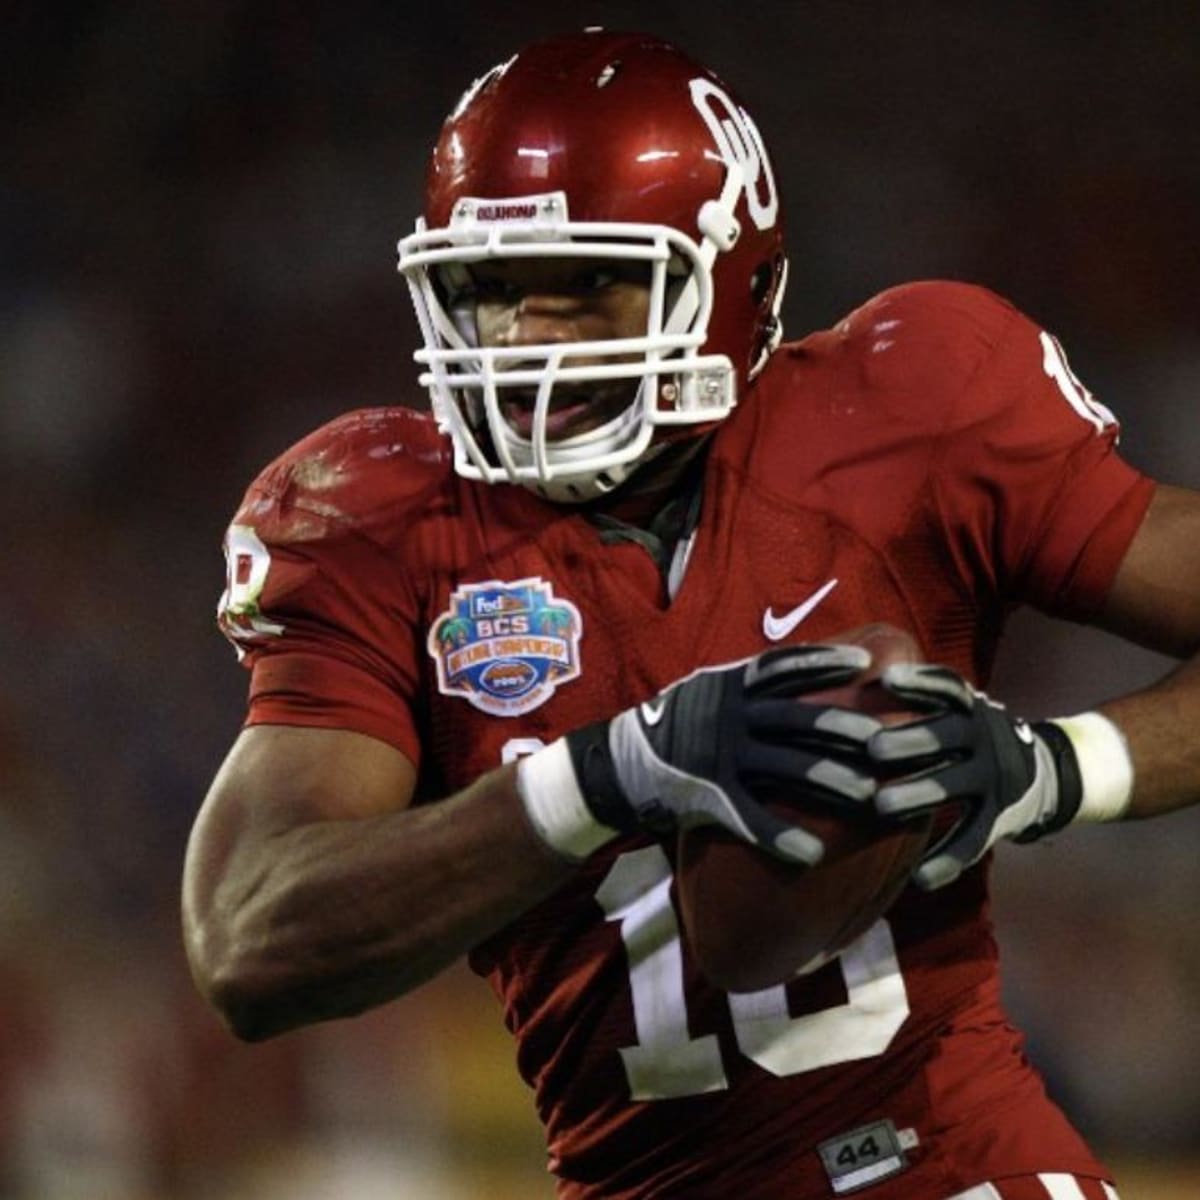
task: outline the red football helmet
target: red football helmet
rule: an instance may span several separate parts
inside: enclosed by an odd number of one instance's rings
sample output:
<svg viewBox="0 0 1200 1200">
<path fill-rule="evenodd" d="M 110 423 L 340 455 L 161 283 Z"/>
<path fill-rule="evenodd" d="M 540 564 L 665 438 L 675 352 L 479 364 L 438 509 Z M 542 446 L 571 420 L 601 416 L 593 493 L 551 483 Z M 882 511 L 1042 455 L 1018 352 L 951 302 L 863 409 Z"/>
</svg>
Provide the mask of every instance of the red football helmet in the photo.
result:
<svg viewBox="0 0 1200 1200">
<path fill-rule="evenodd" d="M 658 427 L 708 424 L 725 417 L 780 340 L 779 312 L 786 276 L 778 192 L 769 159 L 752 120 L 720 79 L 673 46 L 654 37 L 594 30 L 534 45 L 492 69 L 470 86 L 444 124 L 428 170 L 424 216 L 399 246 L 399 268 L 409 283 L 426 347 L 416 355 L 439 422 L 454 441 L 456 469 L 469 478 L 522 483 L 557 501 L 585 501 L 611 490 L 652 453 Z M 479 346 L 469 282 L 471 266 L 483 260 L 551 257 L 635 260 L 650 265 L 649 323 L 643 337 L 500 348 Z M 640 380 L 628 408 L 596 429 L 552 441 L 546 431 L 554 385 L 615 379 Z M 499 400 L 506 387 L 535 395 L 531 430 L 522 436 L 503 417 Z"/>
</svg>

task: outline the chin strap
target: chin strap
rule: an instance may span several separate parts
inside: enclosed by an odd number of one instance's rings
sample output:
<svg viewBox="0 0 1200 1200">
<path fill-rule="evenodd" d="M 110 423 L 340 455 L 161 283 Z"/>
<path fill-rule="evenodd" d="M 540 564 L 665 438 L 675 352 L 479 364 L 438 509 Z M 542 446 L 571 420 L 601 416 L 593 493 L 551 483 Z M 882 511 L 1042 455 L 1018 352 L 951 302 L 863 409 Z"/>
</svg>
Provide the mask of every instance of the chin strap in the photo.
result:
<svg viewBox="0 0 1200 1200">
<path fill-rule="evenodd" d="M 520 485 L 551 503 L 580 505 L 601 499 L 620 487 L 639 470 L 659 457 L 670 443 L 658 442 L 651 444 L 639 459 L 594 473 L 589 471 L 576 476 L 564 475 L 544 482 L 533 479 L 520 481 Z"/>
</svg>

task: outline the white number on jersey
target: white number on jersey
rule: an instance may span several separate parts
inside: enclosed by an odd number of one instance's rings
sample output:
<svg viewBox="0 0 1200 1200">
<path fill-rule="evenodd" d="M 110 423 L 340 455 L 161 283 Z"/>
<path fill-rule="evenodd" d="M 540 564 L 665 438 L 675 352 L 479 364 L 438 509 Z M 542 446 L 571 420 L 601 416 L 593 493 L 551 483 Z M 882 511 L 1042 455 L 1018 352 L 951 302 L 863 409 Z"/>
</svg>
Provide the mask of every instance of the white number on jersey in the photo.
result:
<svg viewBox="0 0 1200 1200">
<path fill-rule="evenodd" d="M 542 739 L 535 737 L 518 737 L 508 739 L 502 746 L 501 761 L 504 765 L 515 762 L 522 757 L 532 754 L 544 748 L 546 744 Z"/>
<path fill-rule="evenodd" d="M 1085 420 L 1094 425 L 1099 434 L 1106 426 L 1116 424 L 1116 416 L 1104 405 L 1097 401 L 1071 370 L 1064 351 L 1057 339 L 1043 331 L 1039 335 L 1043 353 L 1043 370 L 1056 384 L 1069 405 Z"/>
<path fill-rule="evenodd" d="M 259 602 L 270 566 L 271 558 L 268 549 L 251 526 L 234 524 L 230 527 L 224 544 L 227 572 L 226 587 L 218 603 L 217 615 L 221 629 L 234 645 L 240 660 L 245 654 L 239 642 L 251 642 L 263 637 L 278 636 L 284 632 L 284 626 L 269 620 L 262 614 Z"/>
<path fill-rule="evenodd" d="M 621 1049 L 632 1099 L 651 1100 L 699 1094 L 727 1088 L 727 1079 L 716 1035 L 689 1036 L 679 924 L 670 899 L 671 867 L 661 847 L 651 846 L 619 855 L 595 895 L 609 921 L 618 922 L 628 958 L 637 1043 Z M 800 1017 L 789 1016 L 785 985 L 727 997 L 739 1048 L 743 1054 L 776 1076 L 789 1076 L 839 1063 L 877 1056 L 886 1050 L 911 1010 L 889 923 L 881 919 L 842 953 L 839 960 L 848 995 L 846 1003 Z"/>
<path fill-rule="evenodd" d="M 595 895 L 608 920 L 618 922 L 628 958 L 637 1044 L 620 1050 L 633 1100 L 650 1100 L 698 1094 L 723 1089 L 727 1082 L 716 1035 L 689 1038 L 683 979 L 682 947 L 677 918 L 669 896 L 671 868 L 661 847 L 651 846 L 619 855 Z"/>
</svg>

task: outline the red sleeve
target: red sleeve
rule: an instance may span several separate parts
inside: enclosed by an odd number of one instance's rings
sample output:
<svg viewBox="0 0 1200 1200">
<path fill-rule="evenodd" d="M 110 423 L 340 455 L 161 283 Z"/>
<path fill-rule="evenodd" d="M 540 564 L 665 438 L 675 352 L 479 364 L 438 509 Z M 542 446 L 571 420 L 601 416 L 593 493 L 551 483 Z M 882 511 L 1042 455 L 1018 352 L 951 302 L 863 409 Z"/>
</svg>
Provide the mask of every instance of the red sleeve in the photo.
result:
<svg viewBox="0 0 1200 1200">
<path fill-rule="evenodd" d="M 1029 603 L 1049 613 L 1077 620 L 1091 619 L 1101 605 L 1149 503 L 1154 484 L 1118 456 L 1119 423 L 1073 376 L 1057 341 L 992 293 L 971 289 L 996 336 L 991 351 L 950 400 L 950 420 L 933 473 L 937 505 L 964 580 L 987 579 L 1001 601 Z"/>
<path fill-rule="evenodd" d="M 420 748 L 415 719 L 419 695 L 416 603 L 395 550 L 376 541 L 345 507 L 306 487 L 296 464 L 280 460 L 251 487 L 226 535 L 227 586 L 219 607 L 219 623 L 251 674 L 246 725 L 278 724 L 347 729 L 373 736 L 398 748 L 419 766 Z"/>
</svg>

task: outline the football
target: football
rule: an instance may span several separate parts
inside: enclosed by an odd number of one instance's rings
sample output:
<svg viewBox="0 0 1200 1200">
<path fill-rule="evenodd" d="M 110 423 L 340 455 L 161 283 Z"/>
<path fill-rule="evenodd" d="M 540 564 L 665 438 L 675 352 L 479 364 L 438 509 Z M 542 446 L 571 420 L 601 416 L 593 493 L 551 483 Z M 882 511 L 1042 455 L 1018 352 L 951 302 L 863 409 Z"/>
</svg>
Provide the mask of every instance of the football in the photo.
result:
<svg viewBox="0 0 1200 1200">
<path fill-rule="evenodd" d="M 713 825 L 681 830 L 677 845 L 677 894 L 686 942 L 705 976 L 724 990 L 738 992 L 762 990 L 822 965 L 868 929 L 895 901 L 930 841 L 931 817 L 889 827 L 870 814 L 857 815 L 807 802 L 803 808 L 782 798 L 767 807 L 823 838 L 827 850 L 821 863 L 811 868 L 778 860 Z M 823 640 L 863 645 L 872 653 L 872 665 L 851 683 L 805 696 L 805 702 L 836 705 L 870 713 L 885 723 L 898 723 L 913 716 L 878 681 L 886 665 L 920 660 L 920 651 L 912 636 L 892 626 L 877 623 Z"/>
</svg>

